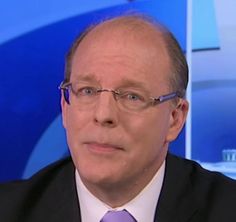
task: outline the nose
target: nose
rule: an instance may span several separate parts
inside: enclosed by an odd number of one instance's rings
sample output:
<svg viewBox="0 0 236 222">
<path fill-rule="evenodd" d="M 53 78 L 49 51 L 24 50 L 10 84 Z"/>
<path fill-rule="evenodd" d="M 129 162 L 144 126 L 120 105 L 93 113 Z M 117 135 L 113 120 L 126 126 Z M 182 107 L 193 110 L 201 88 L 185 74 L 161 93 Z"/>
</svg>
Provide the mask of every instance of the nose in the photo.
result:
<svg viewBox="0 0 236 222">
<path fill-rule="evenodd" d="M 99 96 L 97 103 L 95 107 L 94 114 L 94 122 L 99 125 L 111 128 L 114 128 L 118 123 L 118 108 L 116 102 L 112 93 L 104 91 Z"/>
</svg>

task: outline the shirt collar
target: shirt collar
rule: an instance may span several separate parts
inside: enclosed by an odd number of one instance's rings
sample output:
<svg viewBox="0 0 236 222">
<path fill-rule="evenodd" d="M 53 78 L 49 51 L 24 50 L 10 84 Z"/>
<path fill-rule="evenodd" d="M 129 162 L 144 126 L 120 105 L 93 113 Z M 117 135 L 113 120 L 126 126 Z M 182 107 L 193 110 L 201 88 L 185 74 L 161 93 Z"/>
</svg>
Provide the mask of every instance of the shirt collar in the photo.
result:
<svg viewBox="0 0 236 222">
<path fill-rule="evenodd" d="M 137 221 L 142 222 L 150 221 L 154 221 L 156 207 L 159 197 L 163 182 L 165 169 L 165 160 L 152 179 L 140 193 L 133 199 L 124 205 L 115 209 L 113 209 L 101 201 L 92 194 L 90 192 L 85 186 L 82 181 L 77 170 L 75 173 L 77 190 L 79 199 L 82 222 L 97 222 L 101 220 L 101 219 L 108 210 L 121 210 L 125 209 L 131 213 L 135 217 Z"/>
</svg>

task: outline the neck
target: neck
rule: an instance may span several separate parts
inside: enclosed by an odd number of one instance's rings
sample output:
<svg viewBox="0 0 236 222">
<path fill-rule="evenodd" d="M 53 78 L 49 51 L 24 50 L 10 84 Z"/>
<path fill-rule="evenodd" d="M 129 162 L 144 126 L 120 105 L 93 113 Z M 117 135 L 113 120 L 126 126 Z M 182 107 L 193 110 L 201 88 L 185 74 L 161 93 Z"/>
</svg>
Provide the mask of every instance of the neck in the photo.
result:
<svg viewBox="0 0 236 222">
<path fill-rule="evenodd" d="M 162 163 L 158 165 L 156 169 L 152 171 L 149 169 L 145 169 L 143 172 L 141 177 L 138 177 L 141 179 L 135 180 L 133 178 L 129 178 L 131 179 L 125 183 L 116 183 L 118 182 L 112 183 L 100 183 L 96 184 L 88 182 L 87 180 L 81 177 L 82 182 L 83 182 L 86 187 L 92 194 L 103 202 L 107 205 L 113 208 L 116 208 L 124 205 L 131 201 L 133 199 L 147 186 L 154 176 L 159 169 Z"/>
</svg>

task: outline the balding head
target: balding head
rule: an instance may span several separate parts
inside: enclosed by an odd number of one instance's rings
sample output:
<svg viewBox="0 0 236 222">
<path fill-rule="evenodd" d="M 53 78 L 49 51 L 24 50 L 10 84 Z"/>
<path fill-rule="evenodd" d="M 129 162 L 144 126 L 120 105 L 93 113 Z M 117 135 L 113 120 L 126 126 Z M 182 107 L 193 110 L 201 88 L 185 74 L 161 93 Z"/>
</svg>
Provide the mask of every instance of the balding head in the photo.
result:
<svg viewBox="0 0 236 222">
<path fill-rule="evenodd" d="M 163 26 L 155 22 L 149 18 L 139 15 L 129 15 L 127 16 L 122 16 L 106 20 L 96 25 L 91 26 L 80 35 L 75 41 L 68 53 L 66 60 L 65 81 L 68 82 L 70 81 L 72 63 L 75 52 L 84 45 L 89 42 L 90 45 L 95 45 L 92 47 L 96 47 L 96 42 L 106 39 L 111 41 L 115 37 L 114 39 L 121 38 L 129 44 L 130 41 L 139 41 L 141 45 L 147 45 L 153 48 L 158 51 L 162 51 L 162 55 L 165 56 L 168 61 L 170 67 L 169 80 L 169 84 L 173 91 L 178 91 L 184 96 L 188 81 L 188 68 L 185 57 L 182 52 L 181 48 L 173 35 Z"/>
</svg>

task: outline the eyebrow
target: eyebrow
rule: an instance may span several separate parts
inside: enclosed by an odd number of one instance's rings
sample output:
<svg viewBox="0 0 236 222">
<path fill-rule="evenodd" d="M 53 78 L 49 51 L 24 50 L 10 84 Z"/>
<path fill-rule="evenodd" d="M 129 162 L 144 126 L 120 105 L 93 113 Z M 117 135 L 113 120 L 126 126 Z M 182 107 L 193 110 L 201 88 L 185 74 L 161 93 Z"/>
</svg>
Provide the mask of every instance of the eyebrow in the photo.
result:
<svg viewBox="0 0 236 222">
<path fill-rule="evenodd" d="M 143 91 L 148 92 L 149 92 L 147 89 L 146 84 L 143 82 L 135 80 L 127 79 L 125 79 L 121 84 L 119 88 L 126 88 L 130 87 L 143 90 Z"/>
<path fill-rule="evenodd" d="M 122 88 L 129 88 L 129 87 L 142 90 L 147 93 L 149 93 L 149 92 L 148 88 L 144 82 L 138 81 L 134 79 L 125 79 L 118 85 L 120 86 L 116 87 L 117 89 Z M 100 83 L 100 81 L 96 78 L 94 74 L 90 73 L 86 74 L 78 74 L 76 78 L 76 81 L 83 81 L 87 82 Z"/>
<path fill-rule="evenodd" d="M 98 82 L 94 76 L 93 74 L 78 74 L 76 78 L 75 77 L 76 81 L 83 81 L 94 82 Z"/>
</svg>

